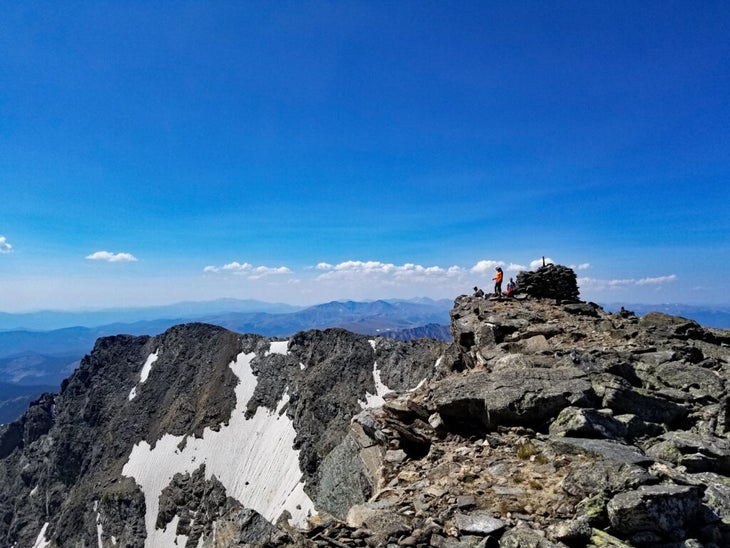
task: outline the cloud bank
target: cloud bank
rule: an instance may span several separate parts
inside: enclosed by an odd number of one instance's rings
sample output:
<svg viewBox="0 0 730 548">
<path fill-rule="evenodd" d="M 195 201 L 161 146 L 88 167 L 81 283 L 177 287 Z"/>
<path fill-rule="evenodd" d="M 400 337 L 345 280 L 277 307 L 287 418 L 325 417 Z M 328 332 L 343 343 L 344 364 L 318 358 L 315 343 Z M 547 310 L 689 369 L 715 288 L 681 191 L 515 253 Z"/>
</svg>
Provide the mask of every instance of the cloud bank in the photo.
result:
<svg viewBox="0 0 730 548">
<path fill-rule="evenodd" d="M 301 268 L 258 266 L 251 262 L 233 261 L 221 266 L 208 265 L 202 270 L 217 287 L 229 287 L 233 291 L 252 294 L 259 298 L 288 299 L 294 302 L 319 302 L 344 299 L 365 300 L 383 298 L 411 298 L 427 296 L 433 298 L 451 298 L 456 295 L 469 294 L 474 286 L 490 287 L 495 267 L 499 266 L 512 276 L 521 271 L 534 270 L 542 266 L 542 258 L 529 262 L 530 266 L 504 260 L 485 258 L 471 265 L 453 265 L 449 266 L 412 263 L 396 263 L 374 260 L 348 260 L 338 263 L 323 261 Z M 644 295 L 650 286 L 653 294 L 678 278 L 672 275 L 630 279 L 606 279 L 579 277 L 578 282 L 582 297 L 596 300 L 605 299 L 621 291 L 623 295 L 637 294 Z M 591 264 L 584 262 L 569 266 L 576 272 L 589 270 Z M 545 263 L 559 264 L 551 258 L 545 257 Z"/>
<path fill-rule="evenodd" d="M 461 267 L 455 266 L 444 268 L 437 266 L 426 266 L 410 263 L 398 265 L 376 261 L 348 261 L 333 265 L 320 262 L 315 269 L 325 271 L 316 278 L 320 280 L 349 279 L 360 277 L 381 278 L 391 278 L 395 280 L 404 280 L 446 278 L 451 278 L 462 275 L 464 271 Z"/>
<path fill-rule="evenodd" d="M 663 286 L 671 283 L 677 280 L 677 276 L 673 274 L 662 276 L 641 278 L 637 279 L 632 278 L 628 279 L 614 279 L 608 280 L 585 277 L 578 278 L 579 287 L 594 290 L 600 290 L 632 287 L 653 286 Z"/>
<path fill-rule="evenodd" d="M 229 273 L 246 276 L 249 279 L 254 280 L 273 275 L 281 275 L 292 274 L 291 270 L 285 266 L 275 267 L 257 266 L 255 267 L 249 263 L 240 263 L 235 261 L 219 267 L 215 266 L 207 266 L 202 270 L 206 273 Z"/>
<path fill-rule="evenodd" d="M 136 262 L 138 259 L 133 255 L 129 253 L 113 253 L 106 251 L 97 251 L 85 257 L 89 260 L 103 261 L 115 263 L 116 262 Z"/>
</svg>

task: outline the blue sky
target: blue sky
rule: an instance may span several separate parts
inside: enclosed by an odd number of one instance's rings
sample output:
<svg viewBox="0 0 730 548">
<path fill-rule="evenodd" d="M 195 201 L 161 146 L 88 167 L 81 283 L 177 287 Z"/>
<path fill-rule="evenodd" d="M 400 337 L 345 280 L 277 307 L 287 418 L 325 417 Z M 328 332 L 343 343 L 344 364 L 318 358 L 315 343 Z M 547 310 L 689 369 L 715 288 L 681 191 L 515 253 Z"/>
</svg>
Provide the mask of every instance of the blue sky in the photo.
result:
<svg viewBox="0 0 730 548">
<path fill-rule="evenodd" d="M 730 303 L 730 12 L 727 2 L 425 2 L 3 2 L 0 34 L 0 311 L 154 304 L 233 297 L 306 304 L 338 299 L 453 297 L 476 285 L 490 287 L 495 263 L 505 266 L 509 277 L 542 256 L 576 268 L 583 298 L 603 302 Z"/>
</svg>

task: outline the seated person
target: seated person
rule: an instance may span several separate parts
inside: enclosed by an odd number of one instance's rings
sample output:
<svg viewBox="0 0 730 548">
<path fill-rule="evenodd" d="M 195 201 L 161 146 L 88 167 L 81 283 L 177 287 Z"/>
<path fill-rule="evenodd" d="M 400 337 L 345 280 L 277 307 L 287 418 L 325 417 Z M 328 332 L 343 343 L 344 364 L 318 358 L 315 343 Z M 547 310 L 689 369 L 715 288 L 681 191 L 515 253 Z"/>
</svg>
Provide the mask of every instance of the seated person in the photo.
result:
<svg viewBox="0 0 730 548">
<path fill-rule="evenodd" d="M 509 278 L 509 282 L 507 285 L 507 293 L 506 291 L 507 296 L 510 296 L 513 291 L 515 290 L 516 286 L 515 281 L 514 283 L 513 278 Z"/>
</svg>

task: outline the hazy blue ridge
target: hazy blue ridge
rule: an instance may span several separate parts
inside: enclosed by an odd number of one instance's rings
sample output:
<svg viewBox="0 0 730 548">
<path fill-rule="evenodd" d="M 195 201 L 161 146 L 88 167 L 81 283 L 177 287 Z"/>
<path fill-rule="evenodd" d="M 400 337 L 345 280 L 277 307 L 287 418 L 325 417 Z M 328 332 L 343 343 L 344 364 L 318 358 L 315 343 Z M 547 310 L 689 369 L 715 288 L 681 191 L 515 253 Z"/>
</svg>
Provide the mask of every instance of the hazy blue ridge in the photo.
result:
<svg viewBox="0 0 730 548">
<path fill-rule="evenodd" d="M 2 382 L 0 382 L 0 424 L 4 424 L 13 421 L 25 411 L 30 403 L 46 392 L 57 392 L 59 387 L 55 385 L 39 385 L 25 386 Z"/>
<path fill-rule="evenodd" d="M 305 308 L 282 303 L 271 303 L 249 299 L 245 300 L 235 299 L 219 299 L 211 301 L 190 301 L 161 306 L 126 308 L 113 308 L 96 310 L 78 311 L 48 310 L 24 313 L 14 313 L 0 312 L 0 331 L 39 330 L 45 331 L 75 326 L 94 327 L 120 323 L 125 324 L 168 318 L 184 319 L 227 312 L 266 312 L 276 314 L 293 312 Z"/>
</svg>

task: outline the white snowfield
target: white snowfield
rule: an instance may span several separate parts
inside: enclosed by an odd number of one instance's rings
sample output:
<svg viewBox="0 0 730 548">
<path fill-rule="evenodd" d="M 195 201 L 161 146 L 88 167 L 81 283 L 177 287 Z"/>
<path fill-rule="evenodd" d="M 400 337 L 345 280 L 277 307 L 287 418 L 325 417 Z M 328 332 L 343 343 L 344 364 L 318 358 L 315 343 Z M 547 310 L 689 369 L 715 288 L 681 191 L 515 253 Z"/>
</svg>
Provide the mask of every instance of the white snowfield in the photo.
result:
<svg viewBox="0 0 730 548">
<path fill-rule="evenodd" d="M 188 436 L 183 450 L 178 448 L 184 437 L 165 434 L 152 449 L 145 440 L 135 445 L 123 470 L 123 474 L 134 479 L 143 491 L 146 505 L 145 523 L 147 532 L 145 547 L 173 546 L 175 542 L 183 542 L 183 537 L 175 537 L 175 520 L 164 531 L 155 528 L 159 505 L 158 497 L 176 473 L 192 473 L 202 464 L 206 464 L 206 480 L 214 476 L 225 486 L 228 495 L 238 500 L 243 506 L 257 511 L 272 523 L 287 509 L 291 514 L 294 525 L 305 525 L 307 516 L 315 513 L 314 505 L 303 489 L 304 485 L 298 463 L 298 452 L 292 448 L 296 433 L 291 420 L 284 414 L 278 413 L 288 401 L 288 394 L 284 394 L 275 412 L 259 407 L 253 418 L 245 419 L 246 405 L 253 394 L 257 381 L 249 365 L 255 354 L 241 354 L 229 365 L 240 381 L 235 389 L 236 405 L 227 426 L 223 425 L 218 432 L 205 428 L 202 438 Z M 286 343 L 273 343 L 269 352 L 286 353 Z M 148 358 L 150 368 L 154 360 Z"/>
</svg>

